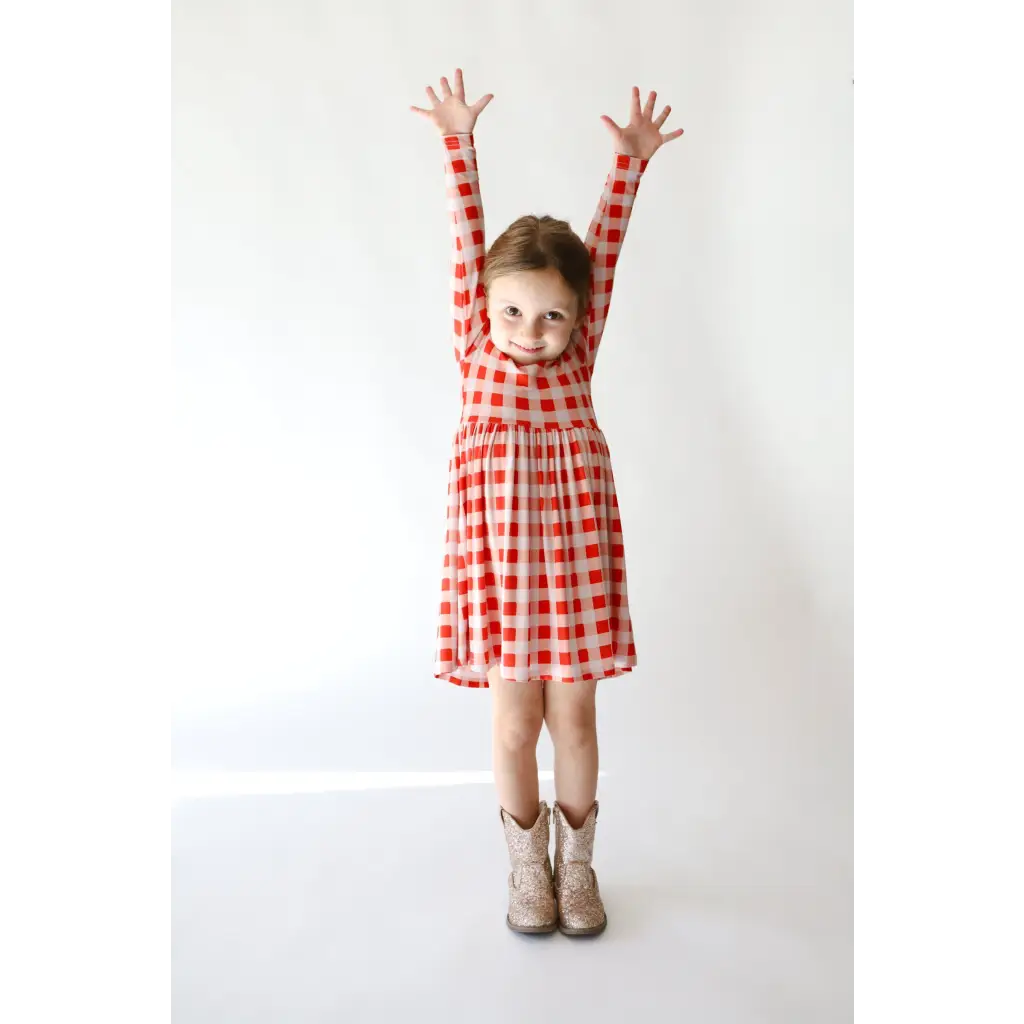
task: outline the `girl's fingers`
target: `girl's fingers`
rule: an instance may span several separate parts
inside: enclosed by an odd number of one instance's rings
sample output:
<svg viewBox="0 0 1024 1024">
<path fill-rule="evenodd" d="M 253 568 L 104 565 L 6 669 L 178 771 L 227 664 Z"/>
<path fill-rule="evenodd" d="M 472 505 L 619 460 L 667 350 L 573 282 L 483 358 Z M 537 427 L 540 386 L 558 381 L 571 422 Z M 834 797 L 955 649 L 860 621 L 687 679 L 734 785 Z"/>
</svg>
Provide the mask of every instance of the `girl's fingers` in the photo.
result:
<svg viewBox="0 0 1024 1024">
<path fill-rule="evenodd" d="M 442 77 L 441 80 L 442 95 L 446 98 L 450 97 L 452 93 L 447 77 Z"/>
<path fill-rule="evenodd" d="M 431 86 L 428 86 L 426 90 L 428 97 L 434 106 L 440 105 L 440 101 L 436 94 Z"/>
<path fill-rule="evenodd" d="M 662 143 L 668 142 L 680 137 L 684 134 L 684 129 L 679 129 L 671 133 L 662 136 Z"/>
<path fill-rule="evenodd" d="M 429 118 L 431 117 L 431 111 L 426 110 L 422 108 L 411 106 L 410 109 L 411 111 Z"/>
<path fill-rule="evenodd" d="M 602 115 L 601 119 L 616 140 L 621 134 L 621 129 L 608 115 Z"/>
<path fill-rule="evenodd" d="M 656 101 L 656 91 L 651 91 L 649 95 L 643 111 L 643 115 L 646 119 L 650 119 L 653 113 Z"/>
<path fill-rule="evenodd" d="M 463 74 L 461 69 L 456 69 L 455 78 L 455 94 L 457 98 L 464 101 L 465 97 Z"/>
<path fill-rule="evenodd" d="M 660 129 L 669 115 L 671 108 L 670 106 L 666 106 L 658 118 L 653 121 L 654 125 Z"/>
<path fill-rule="evenodd" d="M 493 98 L 493 94 L 487 94 L 475 103 L 471 108 L 477 116 L 489 103 Z"/>
<path fill-rule="evenodd" d="M 639 95 L 639 87 L 634 86 L 632 91 L 631 108 L 631 117 L 639 119 L 641 115 L 641 111 Z"/>
</svg>

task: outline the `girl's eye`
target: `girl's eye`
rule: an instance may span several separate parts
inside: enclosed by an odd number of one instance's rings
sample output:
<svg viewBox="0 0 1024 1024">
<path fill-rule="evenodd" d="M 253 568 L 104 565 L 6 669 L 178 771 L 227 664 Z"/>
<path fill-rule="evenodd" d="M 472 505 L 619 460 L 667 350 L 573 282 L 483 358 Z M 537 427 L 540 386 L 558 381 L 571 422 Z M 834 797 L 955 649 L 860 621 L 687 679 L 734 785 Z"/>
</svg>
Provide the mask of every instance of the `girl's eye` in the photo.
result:
<svg viewBox="0 0 1024 1024">
<path fill-rule="evenodd" d="M 512 306 L 508 306 L 505 310 L 506 314 L 512 316 L 518 315 L 519 311 L 517 307 Z"/>
<path fill-rule="evenodd" d="M 562 314 L 556 311 L 552 311 L 546 315 L 555 319 L 562 319 Z"/>
</svg>

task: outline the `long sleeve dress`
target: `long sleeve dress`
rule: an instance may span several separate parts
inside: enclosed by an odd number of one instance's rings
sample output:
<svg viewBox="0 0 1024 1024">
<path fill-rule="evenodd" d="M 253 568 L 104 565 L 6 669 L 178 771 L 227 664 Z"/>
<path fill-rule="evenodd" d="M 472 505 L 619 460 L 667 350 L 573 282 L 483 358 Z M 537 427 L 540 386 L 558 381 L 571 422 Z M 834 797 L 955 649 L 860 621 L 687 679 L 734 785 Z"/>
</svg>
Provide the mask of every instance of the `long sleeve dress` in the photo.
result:
<svg viewBox="0 0 1024 1024">
<path fill-rule="evenodd" d="M 473 135 L 445 136 L 446 183 L 452 230 L 454 352 L 462 377 L 462 413 L 453 441 L 449 469 L 447 518 L 434 677 L 467 687 L 488 687 L 487 668 L 497 664 L 504 679 L 570 682 L 619 676 L 637 665 L 629 608 L 623 540 L 609 450 L 591 402 L 591 380 L 609 306 L 615 266 L 639 182 L 648 161 L 616 154 L 586 240 L 592 263 L 590 309 L 566 349 L 556 360 L 519 365 L 491 341 L 482 276 L 485 251 L 484 224 Z"/>
</svg>

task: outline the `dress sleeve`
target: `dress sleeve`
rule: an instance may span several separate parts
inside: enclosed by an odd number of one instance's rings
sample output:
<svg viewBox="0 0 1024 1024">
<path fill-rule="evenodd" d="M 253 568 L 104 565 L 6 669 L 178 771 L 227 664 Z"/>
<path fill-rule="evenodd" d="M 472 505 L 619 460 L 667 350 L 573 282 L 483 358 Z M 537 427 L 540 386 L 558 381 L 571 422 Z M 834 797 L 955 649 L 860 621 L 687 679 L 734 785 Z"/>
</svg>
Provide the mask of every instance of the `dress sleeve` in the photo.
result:
<svg viewBox="0 0 1024 1024">
<path fill-rule="evenodd" d="M 472 350 L 479 340 L 486 321 L 486 305 L 482 274 L 485 252 L 483 211 L 479 189 L 476 155 L 473 134 L 444 136 L 446 160 L 446 188 L 452 235 L 451 277 L 454 352 L 460 363 Z"/>
<path fill-rule="evenodd" d="M 593 368 L 608 313 L 617 258 L 623 241 L 640 179 L 648 164 L 647 160 L 616 153 L 614 164 L 607 177 L 602 195 L 588 233 L 586 243 L 591 259 L 591 288 L 590 307 L 582 328 L 588 367 Z"/>
</svg>

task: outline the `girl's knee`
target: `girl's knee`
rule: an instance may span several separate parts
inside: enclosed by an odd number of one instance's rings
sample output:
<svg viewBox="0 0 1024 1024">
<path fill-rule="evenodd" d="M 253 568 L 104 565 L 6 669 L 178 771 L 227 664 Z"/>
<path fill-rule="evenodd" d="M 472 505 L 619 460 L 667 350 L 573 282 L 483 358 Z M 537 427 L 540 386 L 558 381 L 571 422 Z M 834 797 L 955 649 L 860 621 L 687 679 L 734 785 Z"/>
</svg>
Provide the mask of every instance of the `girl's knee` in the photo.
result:
<svg viewBox="0 0 1024 1024">
<path fill-rule="evenodd" d="M 521 709 L 508 709 L 495 719 L 495 735 L 504 748 L 513 752 L 536 748 L 543 723 L 543 714 L 538 711 L 525 711 Z"/>
<path fill-rule="evenodd" d="M 555 746 L 564 749 L 580 749 L 597 742 L 596 716 L 586 709 L 575 709 L 571 711 L 560 709 L 558 713 L 548 716 L 546 720 L 549 732 Z"/>
</svg>

